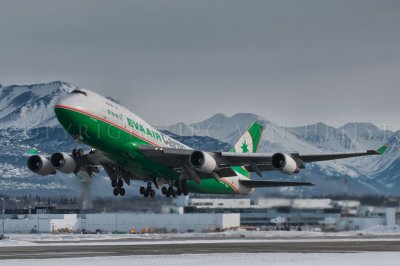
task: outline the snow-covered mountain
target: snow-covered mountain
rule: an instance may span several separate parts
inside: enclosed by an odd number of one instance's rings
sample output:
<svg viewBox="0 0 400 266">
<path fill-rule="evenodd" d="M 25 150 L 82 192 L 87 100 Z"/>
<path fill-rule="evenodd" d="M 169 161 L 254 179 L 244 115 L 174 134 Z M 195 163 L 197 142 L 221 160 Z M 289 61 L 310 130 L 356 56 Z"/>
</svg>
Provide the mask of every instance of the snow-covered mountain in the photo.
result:
<svg viewBox="0 0 400 266">
<path fill-rule="evenodd" d="M 41 126 L 50 127 L 59 126 L 52 111 L 52 108 L 59 96 L 67 93 L 77 87 L 75 86 L 64 82 L 56 81 L 46 84 L 40 84 L 25 86 L 8 86 L 1 89 L 0 100 L 0 128 L 5 129 L 10 128 L 26 130 Z"/>
<path fill-rule="evenodd" d="M 248 125 L 255 121 L 262 122 L 265 126 L 260 152 L 294 152 L 305 153 L 348 152 L 358 150 L 374 149 L 385 143 L 392 144 L 390 149 L 384 156 L 347 159 L 308 165 L 300 174 L 290 177 L 274 172 L 264 174 L 266 178 L 292 178 L 312 181 L 318 186 L 311 188 L 289 188 L 277 190 L 259 190 L 259 194 L 275 192 L 313 194 L 391 194 L 400 195 L 400 153 L 399 149 L 400 133 L 380 129 L 370 123 L 350 123 L 338 128 L 319 123 L 300 127 L 283 127 L 258 115 L 246 113 L 241 113 L 230 117 L 223 114 L 217 114 L 206 120 L 191 124 L 180 123 L 158 128 L 168 131 L 181 141 L 198 149 L 213 150 L 227 149 L 241 135 Z M 59 125 L 54 115 L 53 106 L 59 97 L 73 90 L 77 86 L 64 82 L 56 81 L 50 83 L 25 86 L 9 86 L 0 89 L 0 191 L 34 191 L 42 193 L 68 193 L 75 190 L 73 178 L 65 175 L 42 177 L 29 172 L 25 165 L 27 159 L 23 155 L 30 146 L 38 147 L 43 153 L 50 154 L 57 151 L 70 151 L 75 143 Z M 111 195 L 111 187 L 103 174 L 98 180 L 96 192 L 102 191 Z"/>
<path fill-rule="evenodd" d="M 400 175 L 400 163 L 398 159 L 400 153 L 396 139 L 400 134 L 387 130 L 381 130 L 371 123 L 349 123 L 339 128 L 320 123 L 298 127 L 283 127 L 276 124 L 255 114 L 246 114 L 242 113 L 229 117 L 222 114 L 217 114 L 210 118 L 198 123 L 188 124 L 180 123 L 170 126 L 160 127 L 175 134 L 188 136 L 193 135 L 210 136 L 232 144 L 243 132 L 248 125 L 254 121 L 258 121 L 264 124 L 265 128 L 260 151 L 271 153 L 280 151 L 289 152 L 310 153 L 345 152 L 364 151 L 370 149 L 375 149 L 386 143 L 392 144 L 390 150 L 382 156 L 372 156 L 323 162 L 308 165 L 296 178 L 311 180 L 319 186 L 311 189 L 314 193 L 329 194 L 392 194 L 399 195 L 400 182 L 396 177 Z M 274 172 L 264 174 L 269 177 L 289 178 Z M 297 192 L 303 189 L 295 188 Z"/>
</svg>

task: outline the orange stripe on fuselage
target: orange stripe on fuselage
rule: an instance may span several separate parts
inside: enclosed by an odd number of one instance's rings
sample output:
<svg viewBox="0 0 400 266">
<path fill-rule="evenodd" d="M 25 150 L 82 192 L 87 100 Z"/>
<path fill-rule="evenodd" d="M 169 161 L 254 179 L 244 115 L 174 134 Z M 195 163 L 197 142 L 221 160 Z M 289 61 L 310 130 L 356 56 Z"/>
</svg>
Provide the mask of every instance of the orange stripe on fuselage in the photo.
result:
<svg viewBox="0 0 400 266">
<path fill-rule="evenodd" d="M 221 181 L 228 185 L 238 194 L 239 194 L 239 192 L 238 188 L 236 188 L 233 184 L 233 182 L 231 183 L 227 180 L 224 178 L 220 178 Z"/>
</svg>

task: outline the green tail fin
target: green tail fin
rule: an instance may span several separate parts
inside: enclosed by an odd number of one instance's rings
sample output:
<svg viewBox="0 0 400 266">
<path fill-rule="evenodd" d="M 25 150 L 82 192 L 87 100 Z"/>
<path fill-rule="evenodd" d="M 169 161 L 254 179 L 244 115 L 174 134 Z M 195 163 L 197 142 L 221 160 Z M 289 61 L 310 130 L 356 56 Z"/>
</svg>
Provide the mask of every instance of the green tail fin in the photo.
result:
<svg viewBox="0 0 400 266">
<path fill-rule="evenodd" d="M 258 150 L 261 142 L 261 138 L 263 133 L 264 127 L 259 123 L 255 122 L 249 127 L 230 150 L 230 152 L 245 153 L 256 153 Z M 244 167 L 236 166 L 231 168 L 238 174 L 242 175 L 248 178 L 250 177 L 250 174 Z"/>
<path fill-rule="evenodd" d="M 255 122 L 249 127 L 230 150 L 231 152 L 246 153 L 256 153 L 258 150 L 263 132 L 264 128 L 260 123 Z"/>
</svg>

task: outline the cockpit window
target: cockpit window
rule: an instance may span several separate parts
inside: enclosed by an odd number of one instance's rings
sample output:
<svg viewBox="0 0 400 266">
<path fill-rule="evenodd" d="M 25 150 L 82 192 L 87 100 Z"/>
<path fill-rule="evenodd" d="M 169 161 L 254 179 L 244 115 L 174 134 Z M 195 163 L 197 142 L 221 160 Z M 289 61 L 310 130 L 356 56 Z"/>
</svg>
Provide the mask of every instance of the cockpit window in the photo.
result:
<svg viewBox="0 0 400 266">
<path fill-rule="evenodd" d="M 83 91 L 76 89 L 71 92 L 72 93 L 79 93 L 84 95 L 87 96 L 87 93 Z"/>
</svg>

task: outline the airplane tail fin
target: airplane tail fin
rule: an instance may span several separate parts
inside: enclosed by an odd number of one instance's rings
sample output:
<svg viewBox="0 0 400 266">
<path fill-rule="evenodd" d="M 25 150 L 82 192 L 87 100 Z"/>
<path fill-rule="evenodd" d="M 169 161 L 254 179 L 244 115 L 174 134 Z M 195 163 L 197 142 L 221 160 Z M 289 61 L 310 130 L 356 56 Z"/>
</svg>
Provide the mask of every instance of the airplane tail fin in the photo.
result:
<svg viewBox="0 0 400 266">
<path fill-rule="evenodd" d="M 255 153 L 258 151 L 264 129 L 264 128 L 260 123 L 254 122 L 244 133 L 230 150 L 230 152 L 245 153 Z M 231 168 L 237 173 L 235 174 L 241 175 L 247 178 L 250 178 L 250 173 L 243 167 L 239 166 L 235 166 Z"/>
<path fill-rule="evenodd" d="M 263 132 L 264 128 L 260 123 L 256 122 L 254 122 L 244 133 L 230 150 L 231 152 L 244 153 L 256 153 L 258 150 Z"/>
</svg>

